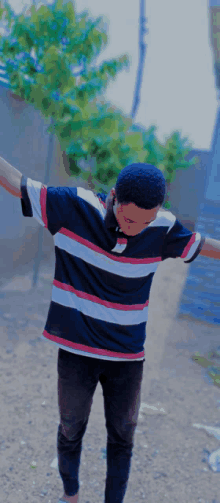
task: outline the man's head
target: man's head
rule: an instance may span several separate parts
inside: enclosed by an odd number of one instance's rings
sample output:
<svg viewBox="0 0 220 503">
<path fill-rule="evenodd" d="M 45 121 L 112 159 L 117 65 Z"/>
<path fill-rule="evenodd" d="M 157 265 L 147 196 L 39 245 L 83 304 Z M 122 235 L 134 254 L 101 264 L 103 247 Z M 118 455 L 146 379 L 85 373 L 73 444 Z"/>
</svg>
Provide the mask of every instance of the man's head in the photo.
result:
<svg viewBox="0 0 220 503">
<path fill-rule="evenodd" d="M 164 200 L 165 192 L 165 179 L 161 171 L 153 165 L 142 163 L 136 163 L 125 167 L 119 174 L 115 187 L 111 191 L 111 195 L 114 199 L 113 210 L 118 223 L 123 233 L 129 236 L 135 236 L 147 228 L 151 221 L 155 220 L 158 212 Z"/>
</svg>

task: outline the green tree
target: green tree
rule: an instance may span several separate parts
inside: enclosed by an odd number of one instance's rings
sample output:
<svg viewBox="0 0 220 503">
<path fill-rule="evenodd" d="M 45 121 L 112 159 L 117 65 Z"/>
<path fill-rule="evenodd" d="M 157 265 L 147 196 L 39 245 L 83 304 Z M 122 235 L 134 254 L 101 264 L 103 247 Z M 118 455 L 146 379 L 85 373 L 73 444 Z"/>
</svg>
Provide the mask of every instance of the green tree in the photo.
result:
<svg viewBox="0 0 220 503">
<path fill-rule="evenodd" d="M 87 11 L 77 15 L 72 1 L 63 5 L 62 0 L 56 0 L 53 4 L 41 6 L 38 11 L 34 5 L 26 12 L 20 15 L 16 15 L 8 4 L 0 9 L 0 15 L 6 22 L 7 35 L 1 36 L 0 45 L 0 52 L 1 58 L 5 64 L 13 93 L 32 104 L 46 117 L 53 117 L 53 123 L 47 131 L 54 131 L 58 138 L 62 149 L 75 156 L 75 160 L 86 159 L 90 154 L 90 138 L 100 135 L 99 126 L 101 118 L 108 120 L 110 115 L 102 101 L 97 102 L 97 98 L 104 92 L 110 81 L 116 77 L 119 72 L 129 66 L 129 60 L 126 54 L 116 59 L 106 60 L 98 65 L 94 63 L 101 52 L 107 46 L 107 27 L 102 18 L 91 19 Z M 88 131 L 93 128 L 93 134 Z"/>
<path fill-rule="evenodd" d="M 148 162 L 156 165 L 164 172 L 168 185 L 174 180 L 176 169 L 191 167 L 195 160 L 187 162 L 185 158 L 190 149 L 186 139 L 182 139 L 178 132 L 172 134 L 162 146 L 156 137 L 156 129 L 153 125 L 147 130 L 133 124 L 132 116 L 127 116 L 104 99 L 103 94 L 111 80 L 115 79 L 119 72 L 129 67 L 129 57 L 125 55 L 97 64 L 97 59 L 107 44 L 107 25 L 101 17 L 94 19 L 90 17 L 87 11 L 77 14 L 72 0 L 64 5 L 62 0 L 55 0 L 53 4 L 43 5 L 38 9 L 33 5 L 18 16 L 7 3 L 0 8 L 0 19 L 4 19 L 6 26 L 6 35 L 0 37 L 0 56 L 6 66 L 12 92 L 32 105 L 41 112 L 44 117 L 53 119 L 47 131 L 55 133 L 62 149 L 67 155 L 72 176 L 82 178 L 87 181 L 90 187 L 107 192 L 115 182 L 119 173 L 123 167 L 132 162 Z"/>
<path fill-rule="evenodd" d="M 146 152 L 145 162 L 152 164 L 163 170 L 162 162 L 164 157 L 163 152 L 163 148 L 156 136 L 156 126 L 151 126 L 149 129 L 143 132 L 143 138 L 144 148 Z"/>
</svg>

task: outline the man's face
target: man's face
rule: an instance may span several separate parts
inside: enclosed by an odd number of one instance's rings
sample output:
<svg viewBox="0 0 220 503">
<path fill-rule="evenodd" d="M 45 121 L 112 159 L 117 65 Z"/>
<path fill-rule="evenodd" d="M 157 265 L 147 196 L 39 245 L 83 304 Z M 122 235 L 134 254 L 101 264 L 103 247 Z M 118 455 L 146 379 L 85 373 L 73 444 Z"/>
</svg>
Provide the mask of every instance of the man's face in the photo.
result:
<svg viewBox="0 0 220 503">
<path fill-rule="evenodd" d="M 115 198 L 115 202 L 113 208 L 114 213 L 117 221 L 123 233 L 129 236 L 134 236 L 140 233 L 147 228 L 150 223 L 155 220 L 158 212 L 161 207 L 160 205 L 152 209 L 146 209 L 140 208 L 133 203 L 126 204 L 119 204 L 115 195 L 115 189 L 112 189 L 111 193 Z"/>
</svg>

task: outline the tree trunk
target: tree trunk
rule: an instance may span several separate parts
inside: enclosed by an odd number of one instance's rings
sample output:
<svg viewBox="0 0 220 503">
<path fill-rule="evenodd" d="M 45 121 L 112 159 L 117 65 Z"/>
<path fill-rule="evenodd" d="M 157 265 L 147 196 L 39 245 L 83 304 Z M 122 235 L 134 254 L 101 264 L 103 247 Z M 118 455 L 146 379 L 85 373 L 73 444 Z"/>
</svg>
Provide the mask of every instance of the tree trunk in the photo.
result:
<svg viewBox="0 0 220 503">
<path fill-rule="evenodd" d="M 140 94 L 143 76 L 144 65 L 146 53 L 146 49 L 147 45 L 144 41 L 144 33 L 148 33 L 148 29 L 144 27 L 147 20 L 145 16 L 145 0 L 140 0 L 140 6 L 139 29 L 139 61 L 136 80 L 133 102 L 131 115 L 133 120 L 136 115 L 140 101 Z"/>
</svg>

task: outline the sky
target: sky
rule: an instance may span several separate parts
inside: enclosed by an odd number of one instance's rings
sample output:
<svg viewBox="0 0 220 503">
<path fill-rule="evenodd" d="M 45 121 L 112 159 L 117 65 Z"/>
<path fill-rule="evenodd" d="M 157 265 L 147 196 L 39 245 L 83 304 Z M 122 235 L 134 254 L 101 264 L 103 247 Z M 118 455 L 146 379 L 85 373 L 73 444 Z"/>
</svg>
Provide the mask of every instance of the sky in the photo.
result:
<svg viewBox="0 0 220 503">
<path fill-rule="evenodd" d="M 141 98 L 135 122 L 148 128 L 152 125 L 157 126 L 157 137 L 162 142 L 174 131 L 179 130 L 184 137 L 188 137 L 193 148 L 204 149 L 210 149 L 218 105 L 213 68 L 213 57 L 209 34 L 209 23 L 208 0 L 145 0 L 148 33 L 145 37 L 147 48 L 141 93 Z M 108 25 L 108 33 L 109 43 L 96 62 L 100 63 L 103 60 L 119 57 L 124 54 L 128 55 L 131 63 L 129 68 L 119 73 L 115 80 L 110 84 L 105 94 L 106 99 L 110 101 L 126 114 L 131 112 L 137 71 L 139 49 L 138 45 L 139 27 L 139 0 L 75 0 L 76 11 L 79 13 L 86 9 L 92 17 L 103 16 Z M 24 0 L 9 0 L 10 5 L 18 12 L 26 5 L 30 4 Z"/>
</svg>

